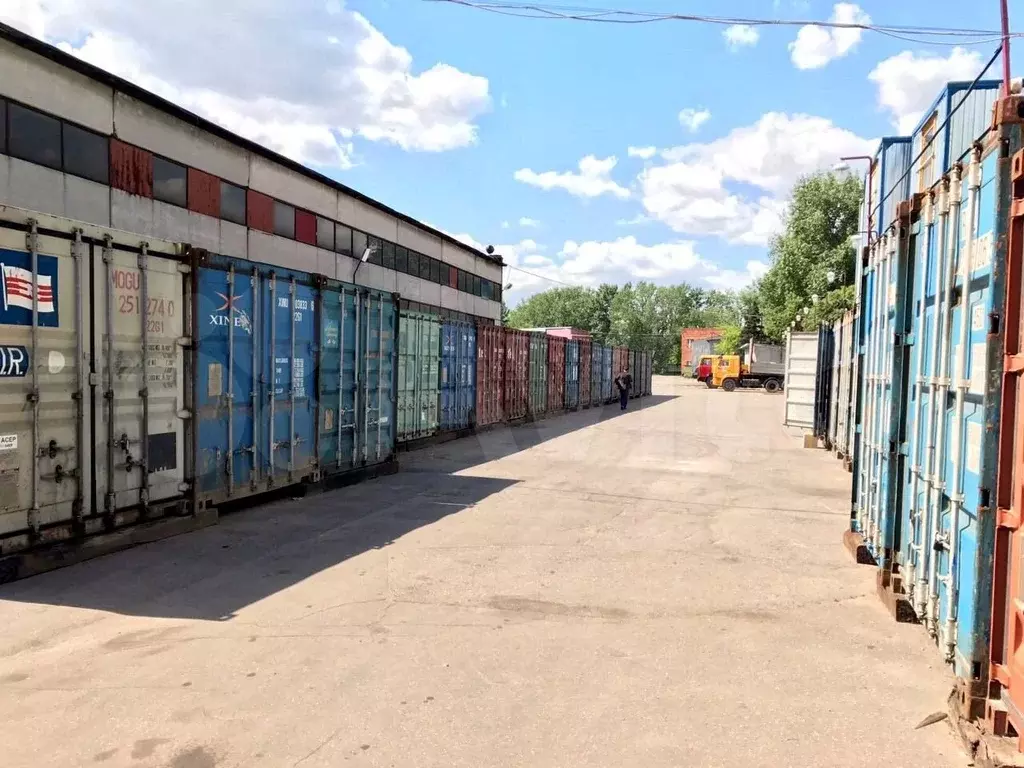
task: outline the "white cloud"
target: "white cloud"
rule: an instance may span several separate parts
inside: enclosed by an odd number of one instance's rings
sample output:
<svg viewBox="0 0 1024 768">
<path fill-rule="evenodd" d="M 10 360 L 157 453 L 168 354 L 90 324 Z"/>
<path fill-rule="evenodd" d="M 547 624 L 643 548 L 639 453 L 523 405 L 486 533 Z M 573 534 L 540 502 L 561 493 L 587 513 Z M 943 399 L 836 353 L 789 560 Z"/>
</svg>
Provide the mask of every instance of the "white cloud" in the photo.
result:
<svg viewBox="0 0 1024 768">
<path fill-rule="evenodd" d="M 338 167 L 351 164 L 354 137 L 390 143 L 410 151 L 444 151 L 477 142 L 476 119 L 490 107 L 488 80 L 439 62 L 417 73 L 408 50 L 389 41 L 360 14 L 343 8 L 340 3 L 299 0 L 288 5 L 267 0 L 224 0 L 212 6 L 202 0 L 19 0 L 0 4 L 0 19 L 153 91 L 228 128 L 302 162 Z"/>
<path fill-rule="evenodd" d="M 747 262 L 744 270 L 723 269 L 716 274 L 708 276 L 704 279 L 713 287 L 725 290 L 737 291 L 749 285 L 766 274 L 770 265 L 761 261 L 752 260 Z"/>
<path fill-rule="evenodd" d="M 638 147 L 631 146 L 627 148 L 627 155 L 632 158 L 639 158 L 645 160 L 652 158 L 657 152 L 657 148 L 654 146 Z"/>
<path fill-rule="evenodd" d="M 757 44 L 760 35 L 758 30 L 753 26 L 741 24 L 728 26 L 723 32 L 723 36 L 731 50 L 736 51 L 743 47 L 752 46 Z"/>
<path fill-rule="evenodd" d="M 661 152 L 663 163 L 647 166 L 638 177 L 641 201 L 648 216 L 667 225 L 675 231 L 692 236 L 716 236 L 735 244 L 764 245 L 780 230 L 785 210 L 785 199 L 794 184 L 801 176 L 829 168 L 840 155 L 866 154 L 871 148 L 871 142 L 836 126 L 826 118 L 768 112 L 755 124 L 735 129 L 725 136 L 707 143 L 691 143 Z"/>
<path fill-rule="evenodd" d="M 891 113 L 893 124 L 900 134 L 908 134 L 913 131 L 939 91 L 947 82 L 961 80 L 974 80 L 983 65 L 981 54 L 957 47 L 946 56 L 906 51 L 882 61 L 869 73 L 869 79 L 878 85 L 878 103 Z"/>
<path fill-rule="evenodd" d="M 700 109 L 686 108 L 679 112 L 678 117 L 680 124 L 685 128 L 691 132 L 696 132 L 703 124 L 709 120 L 711 116 L 711 112 L 706 109 Z"/>
<path fill-rule="evenodd" d="M 508 229 L 510 226 L 510 222 L 506 221 L 503 221 L 500 226 L 501 226 L 501 229 Z"/>
<path fill-rule="evenodd" d="M 534 228 L 540 226 L 541 222 L 535 219 L 527 217 L 521 217 L 518 222 L 520 227 L 529 228 Z"/>
<path fill-rule="evenodd" d="M 827 28 L 816 25 L 805 25 L 798 31 L 796 39 L 789 45 L 792 63 L 801 70 L 822 68 L 833 60 L 847 55 L 859 42 L 863 33 L 863 29 L 852 27 L 833 27 Z M 850 3 L 836 3 L 830 21 L 841 24 L 870 24 L 871 19 L 858 5 Z"/>
<path fill-rule="evenodd" d="M 514 172 L 514 180 L 546 190 L 562 189 L 577 197 L 592 198 L 605 194 L 610 194 L 623 200 L 630 196 L 630 192 L 609 177 L 617 162 L 617 158 L 613 156 L 601 159 L 589 154 L 578 162 L 579 173 L 548 171 L 538 173 L 527 167 Z"/>
</svg>

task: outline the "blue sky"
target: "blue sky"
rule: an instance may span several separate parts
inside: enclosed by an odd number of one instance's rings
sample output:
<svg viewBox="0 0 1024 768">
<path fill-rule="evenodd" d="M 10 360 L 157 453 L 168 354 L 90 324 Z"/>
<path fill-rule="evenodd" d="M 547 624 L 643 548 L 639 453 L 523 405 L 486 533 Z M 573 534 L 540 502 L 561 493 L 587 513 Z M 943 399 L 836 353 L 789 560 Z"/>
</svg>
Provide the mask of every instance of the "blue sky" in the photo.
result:
<svg viewBox="0 0 1024 768">
<path fill-rule="evenodd" d="M 367 0 L 226 0 L 213 4 L 192 0 L 16 0 L 0 9 L 0 17 L 334 176 L 370 195 L 475 244 L 494 244 L 512 265 L 549 279 L 511 271 L 512 301 L 559 282 L 583 285 L 640 278 L 735 289 L 765 270 L 769 235 L 777 231 L 788 190 L 801 174 L 832 166 L 839 155 L 870 151 L 877 137 L 907 132 L 947 79 L 970 79 L 997 46 L 992 43 L 958 49 L 895 40 L 875 34 L 780 27 L 729 31 L 722 26 L 677 22 L 630 26 L 516 19 L 437 2 Z M 577 5 L 803 20 L 870 18 L 874 23 L 999 28 L 997 0 L 839 4 L 814 0 L 622 0 L 618 3 L 576 0 Z M 1011 2 L 1011 24 L 1024 7 Z"/>
</svg>

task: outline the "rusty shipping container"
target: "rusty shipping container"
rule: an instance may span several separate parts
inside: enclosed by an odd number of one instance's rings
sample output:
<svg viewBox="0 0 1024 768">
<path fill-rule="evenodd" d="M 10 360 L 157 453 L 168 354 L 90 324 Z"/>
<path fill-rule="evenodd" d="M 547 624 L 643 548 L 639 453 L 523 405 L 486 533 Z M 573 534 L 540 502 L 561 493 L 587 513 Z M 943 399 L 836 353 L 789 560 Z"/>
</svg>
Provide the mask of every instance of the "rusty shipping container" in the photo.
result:
<svg viewBox="0 0 1024 768">
<path fill-rule="evenodd" d="M 542 333 L 529 333 L 529 404 L 528 411 L 530 416 L 535 417 L 545 414 L 548 408 L 548 337 Z"/>
<path fill-rule="evenodd" d="M 478 325 L 476 330 L 477 334 L 476 399 L 476 426 L 484 426 L 498 422 L 504 418 L 505 408 L 505 396 L 506 332 L 501 327 L 489 325 Z"/>
<path fill-rule="evenodd" d="M 592 350 L 592 342 L 589 340 L 579 340 L 580 356 L 580 373 L 579 382 L 580 394 L 579 401 L 582 407 L 589 407 L 591 403 Z"/>
<path fill-rule="evenodd" d="M 547 410 L 549 414 L 554 415 L 565 409 L 566 339 L 552 336 L 548 338 L 548 350 L 547 359 L 548 363 L 547 378 Z"/>
<path fill-rule="evenodd" d="M 0 581 L 21 576 L 18 553 L 53 542 L 99 533 L 186 510 L 192 476 L 192 372 L 187 354 L 192 312 L 185 247 L 14 208 L 0 208 L 0 249 L 3 265 L 4 300 L 0 309 L 0 555 L 17 555 L 0 566 Z"/>
<path fill-rule="evenodd" d="M 503 403 L 503 421 L 513 421 L 525 418 L 529 412 L 530 398 L 530 334 L 520 330 L 509 328 L 496 328 L 503 334 L 505 355 Z"/>
</svg>

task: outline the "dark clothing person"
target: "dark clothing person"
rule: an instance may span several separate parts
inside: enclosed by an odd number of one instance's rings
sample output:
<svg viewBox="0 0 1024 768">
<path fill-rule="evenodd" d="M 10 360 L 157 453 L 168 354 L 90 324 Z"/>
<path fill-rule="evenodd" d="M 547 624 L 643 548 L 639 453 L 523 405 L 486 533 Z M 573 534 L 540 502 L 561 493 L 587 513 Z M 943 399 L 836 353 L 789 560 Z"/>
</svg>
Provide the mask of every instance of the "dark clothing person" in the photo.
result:
<svg viewBox="0 0 1024 768">
<path fill-rule="evenodd" d="M 615 382 L 619 392 L 620 410 L 626 410 L 632 385 L 632 378 L 628 372 L 624 370 L 616 377 Z"/>
</svg>

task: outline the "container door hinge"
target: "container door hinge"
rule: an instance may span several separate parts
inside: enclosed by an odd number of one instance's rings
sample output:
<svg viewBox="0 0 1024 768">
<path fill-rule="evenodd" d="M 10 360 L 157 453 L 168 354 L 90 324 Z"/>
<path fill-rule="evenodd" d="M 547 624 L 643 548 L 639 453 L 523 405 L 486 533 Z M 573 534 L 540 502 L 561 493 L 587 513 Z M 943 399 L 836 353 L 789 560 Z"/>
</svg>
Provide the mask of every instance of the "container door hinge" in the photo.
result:
<svg viewBox="0 0 1024 768">
<path fill-rule="evenodd" d="M 191 266 L 187 264 L 181 263 L 177 263 L 176 268 L 179 274 L 191 274 Z"/>
<path fill-rule="evenodd" d="M 907 343 L 907 335 L 902 333 L 893 333 L 894 342 L 894 346 L 898 347 L 903 346 Z"/>
<path fill-rule="evenodd" d="M 187 409 L 179 409 L 176 414 L 177 418 L 184 420 L 188 420 L 192 418 L 192 412 Z"/>
<path fill-rule="evenodd" d="M 176 339 L 176 344 L 180 347 L 187 349 L 191 349 L 193 341 L 192 337 L 184 336 Z"/>
<path fill-rule="evenodd" d="M 100 382 L 100 376 L 95 372 L 90 372 L 88 375 L 88 382 L 89 386 L 99 386 Z"/>
</svg>

